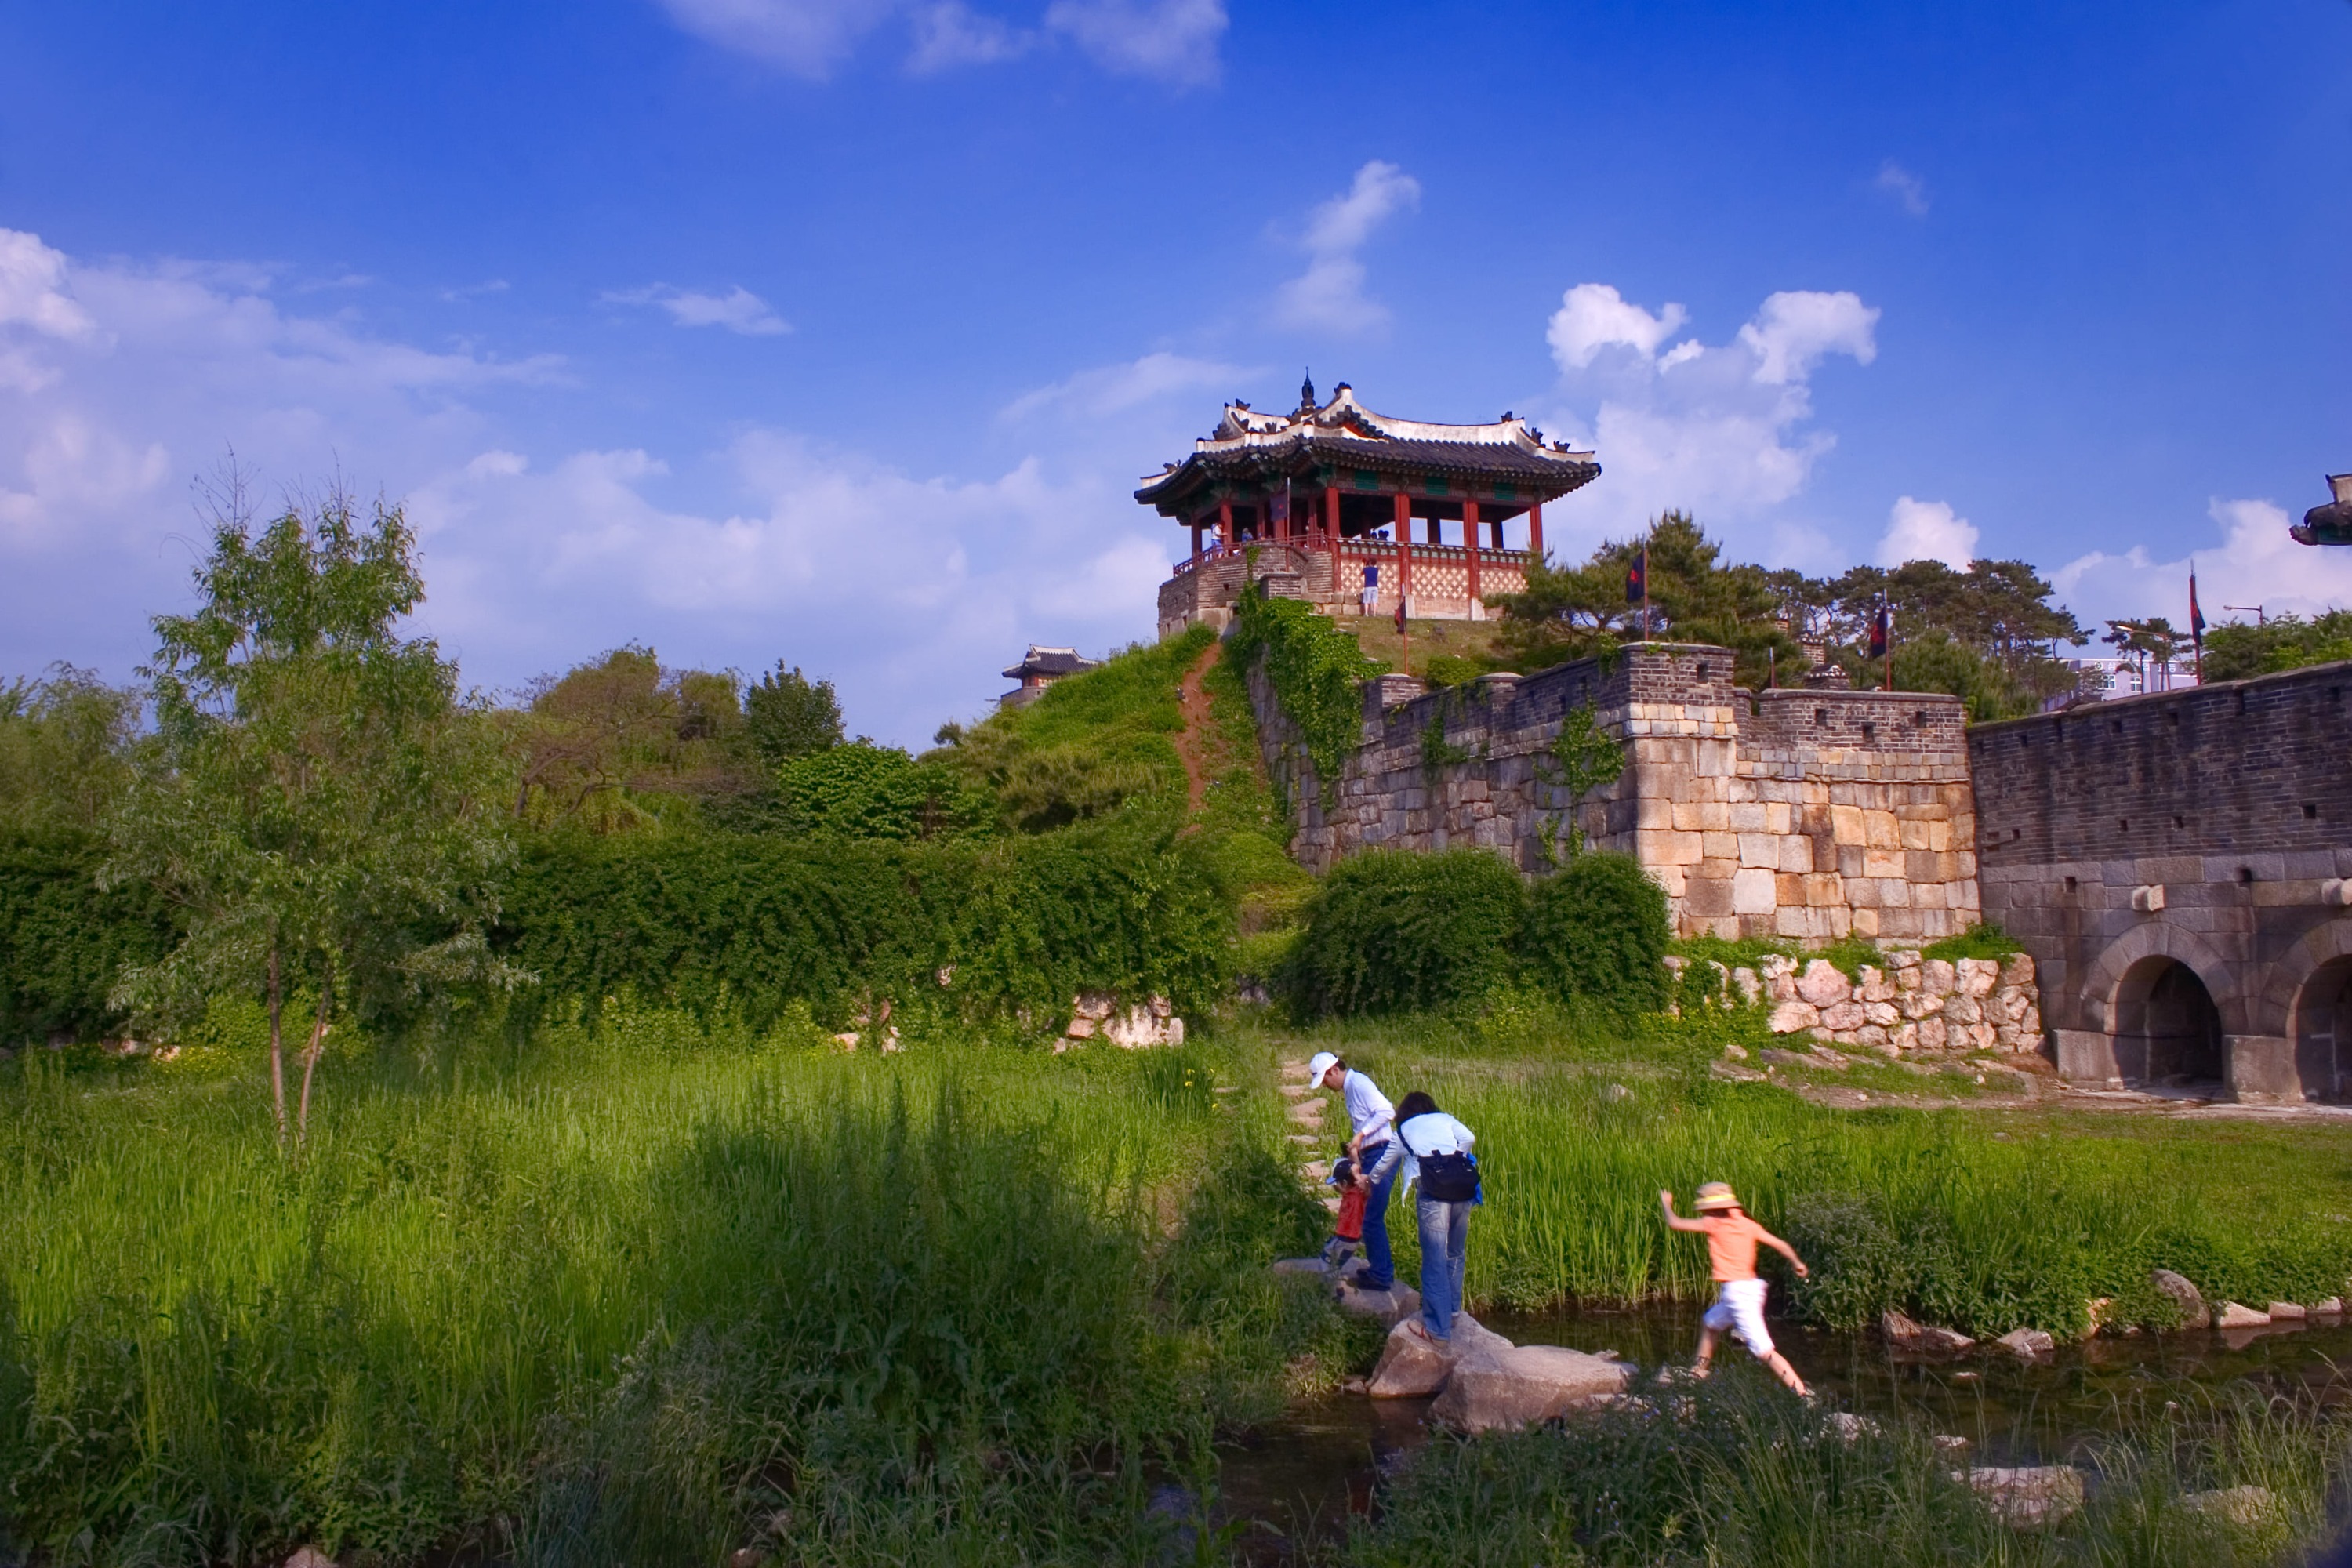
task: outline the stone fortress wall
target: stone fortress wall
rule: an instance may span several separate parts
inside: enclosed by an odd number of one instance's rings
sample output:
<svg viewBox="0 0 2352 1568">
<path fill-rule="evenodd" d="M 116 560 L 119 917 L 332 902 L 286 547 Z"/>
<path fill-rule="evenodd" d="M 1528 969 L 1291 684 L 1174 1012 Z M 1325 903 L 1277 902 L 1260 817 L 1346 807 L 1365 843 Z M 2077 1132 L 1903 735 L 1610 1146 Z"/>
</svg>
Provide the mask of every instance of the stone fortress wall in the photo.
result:
<svg viewBox="0 0 2352 1568">
<path fill-rule="evenodd" d="M 1966 930 L 1978 917 L 1974 818 L 1959 701 L 1941 695 L 1839 691 L 1748 691 L 1733 687 L 1730 651 L 1700 645 L 1642 644 L 1523 678 L 1497 675 L 1434 693 L 1414 679 L 1391 675 L 1365 684 L 1362 743 L 1347 760 L 1328 809 L 1307 752 L 1261 672 L 1250 683 L 1266 762 L 1294 805 L 1294 855 L 1318 871 L 1361 847 L 1488 847 L 1530 874 L 1549 868 L 1557 839 L 1573 819 L 1595 846 L 1633 854 L 1664 883 L 1679 933 L 1831 940 L 1850 934 L 1923 942 Z M 1580 803 L 1569 800 L 1549 752 L 1570 710 L 1589 706 L 1601 731 L 1623 746 L 1623 775 Z"/>
<path fill-rule="evenodd" d="M 1820 963 L 1756 977 L 1782 1032 L 1884 1049 L 1936 1049 L 1930 1017 L 1961 1023 L 1979 1048 L 2040 1049 L 2068 1080 L 2105 1085 L 2221 1082 L 2235 1100 L 2270 1103 L 2352 1095 L 2352 663 L 2116 701 L 1969 730 L 1957 699 L 1908 693 L 1738 689 L 1724 648 L 1648 643 L 1523 678 L 1497 674 L 1445 692 L 1392 675 L 1365 684 L 1361 735 L 1327 804 L 1303 745 L 1260 671 L 1250 678 L 1265 760 L 1292 805 L 1295 856 L 1317 871 L 1363 847 L 1486 847 L 1531 875 L 1549 868 L 1558 837 L 1572 820 L 1596 847 L 1631 853 L 1665 886 L 1677 933 L 1824 941 L 1860 934 L 1888 950 L 1888 966 L 1851 984 Z M 1571 802 L 1548 753 L 1571 710 L 1584 705 L 1627 757 L 1621 779 Z M 1915 950 L 1984 919 L 2005 927 L 2030 955 L 1998 973 L 1954 967 L 1957 1005 L 1931 1005 L 1943 976 Z"/>
<path fill-rule="evenodd" d="M 1979 803 L 1979 871 L 1984 912 L 2022 942 L 2037 962 L 2051 1049 L 2063 1078 L 2105 1083 L 2222 1079 L 2238 1100 L 2279 1101 L 2340 1097 L 2352 1084 L 2352 665 L 2339 664 L 2075 708 L 2068 711 L 1976 728 L 1967 738 Z"/>
</svg>

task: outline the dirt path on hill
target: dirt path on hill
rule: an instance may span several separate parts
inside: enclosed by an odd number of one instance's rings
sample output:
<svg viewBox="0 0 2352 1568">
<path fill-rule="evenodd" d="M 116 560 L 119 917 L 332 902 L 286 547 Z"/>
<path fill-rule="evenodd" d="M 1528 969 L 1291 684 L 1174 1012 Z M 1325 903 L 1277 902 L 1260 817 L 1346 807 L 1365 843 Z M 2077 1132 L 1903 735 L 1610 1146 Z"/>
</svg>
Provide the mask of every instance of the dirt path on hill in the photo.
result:
<svg viewBox="0 0 2352 1568">
<path fill-rule="evenodd" d="M 1177 752 L 1186 778 L 1188 810 L 1197 812 L 1203 806 L 1210 766 L 1205 752 L 1215 724 L 1209 697 L 1202 684 L 1202 678 L 1222 651 L 1222 645 L 1213 643 L 1183 675 L 1180 683 L 1180 707 L 1185 724 L 1174 738 Z"/>
</svg>

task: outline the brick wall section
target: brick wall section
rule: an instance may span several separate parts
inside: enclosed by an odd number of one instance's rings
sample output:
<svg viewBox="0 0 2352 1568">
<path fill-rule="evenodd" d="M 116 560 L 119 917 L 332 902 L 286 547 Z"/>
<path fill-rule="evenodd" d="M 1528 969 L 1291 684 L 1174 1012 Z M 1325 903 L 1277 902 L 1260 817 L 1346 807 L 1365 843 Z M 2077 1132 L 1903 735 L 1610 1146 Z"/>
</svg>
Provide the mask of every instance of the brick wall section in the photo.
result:
<svg viewBox="0 0 2352 1568">
<path fill-rule="evenodd" d="M 2207 986 L 2232 1044 L 2232 1075 L 2244 1098 L 2294 1098 L 2292 1082 L 2260 1084 L 2236 1045 L 2293 1054 L 2294 1013 L 2311 973 L 2352 954 L 2352 921 L 2328 888 L 2352 873 L 2352 665 L 2332 665 L 2245 681 L 2150 695 L 1979 728 L 1968 737 L 1979 802 L 1979 856 L 1985 911 L 2025 944 L 2038 961 L 2043 1008 L 2069 1077 L 2132 1078 L 2131 1042 L 2114 1056 L 2135 984 L 2163 958 L 2187 963 Z"/>
<path fill-rule="evenodd" d="M 1363 744 L 1349 758 L 1328 811 L 1302 749 L 1261 674 L 1250 683 L 1269 764 L 1294 806 L 1294 854 L 1316 870 L 1361 847 L 1487 847 L 1531 875 L 1549 867 L 1546 834 L 1559 834 L 1573 815 L 1593 845 L 1634 855 L 1664 885 L 1681 932 L 1830 939 L 1850 934 L 1927 941 L 1960 931 L 1977 918 L 1975 827 L 1958 701 L 1944 696 L 1786 690 L 1754 695 L 1731 686 L 1732 655 L 1719 647 L 1648 644 L 1521 678 L 1494 676 L 1450 692 L 1426 693 L 1415 680 L 1391 676 L 1366 685 Z M 1548 753 L 1570 710 L 1585 702 L 1628 754 L 1623 777 L 1577 804 L 1557 786 Z M 1424 762 L 1424 738 L 1433 719 L 1446 745 L 1471 759 L 1433 768 Z"/>
<path fill-rule="evenodd" d="M 1202 621 L 1221 628 L 1230 623 L 1233 606 L 1252 572 L 1245 552 L 1255 547 L 1258 552 L 1255 572 L 1277 595 L 1306 599 L 1326 613 L 1347 618 L 1360 616 L 1363 565 L 1369 562 L 1381 565 L 1377 615 L 1392 615 L 1400 585 L 1394 545 L 1370 547 L 1349 540 L 1336 557 L 1328 550 L 1279 545 L 1248 546 L 1232 556 L 1209 557 L 1198 571 L 1176 571 L 1159 589 L 1158 626 L 1161 639 L 1179 635 L 1189 626 Z M 1462 547 L 1413 546 L 1413 615 L 1422 619 L 1484 618 L 1492 614 L 1481 604 L 1475 610 L 1467 595 L 1467 556 Z M 1525 590 L 1524 555 L 1481 551 L 1481 600 Z"/>
</svg>

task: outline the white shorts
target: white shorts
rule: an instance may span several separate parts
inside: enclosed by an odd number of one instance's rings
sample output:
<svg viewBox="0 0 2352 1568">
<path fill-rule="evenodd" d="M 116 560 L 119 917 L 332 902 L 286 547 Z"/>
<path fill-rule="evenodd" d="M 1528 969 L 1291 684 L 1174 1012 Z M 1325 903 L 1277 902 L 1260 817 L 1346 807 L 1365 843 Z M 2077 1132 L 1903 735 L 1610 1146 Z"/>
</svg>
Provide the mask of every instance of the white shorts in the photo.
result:
<svg viewBox="0 0 2352 1568">
<path fill-rule="evenodd" d="M 1705 1329 L 1719 1333 L 1728 1331 L 1736 1332 L 1758 1359 L 1768 1358 L 1775 1349 L 1763 1315 L 1768 1283 L 1761 1279 L 1719 1282 L 1719 1296 L 1702 1319 Z"/>
</svg>

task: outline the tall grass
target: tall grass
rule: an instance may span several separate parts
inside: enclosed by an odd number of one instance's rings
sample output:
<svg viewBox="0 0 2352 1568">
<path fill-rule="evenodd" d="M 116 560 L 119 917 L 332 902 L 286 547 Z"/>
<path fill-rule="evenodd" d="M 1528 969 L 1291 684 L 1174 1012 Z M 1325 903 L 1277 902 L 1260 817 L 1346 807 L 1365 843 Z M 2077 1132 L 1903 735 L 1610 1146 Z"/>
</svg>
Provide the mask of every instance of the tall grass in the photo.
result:
<svg viewBox="0 0 2352 1568">
<path fill-rule="evenodd" d="M 1467 1285 L 1472 1299 L 1531 1309 L 1558 1302 L 1703 1298 L 1710 1289 L 1705 1247 L 1664 1227 L 1656 1208 L 1662 1187 L 1689 1197 L 1701 1181 L 1730 1181 L 1757 1216 L 1808 1251 L 1815 1279 L 1780 1300 L 1836 1326 L 1855 1326 L 1892 1305 L 1981 1335 L 2029 1325 L 2068 1335 L 2088 1329 L 2090 1302 L 2105 1297 L 2105 1321 L 2168 1326 L 2167 1307 L 2147 1279 L 2158 1265 L 2185 1273 L 2213 1300 L 2313 1301 L 2345 1292 L 2352 1261 L 2352 1187 L 2323 1130 L 2146 1124 L 2111 1117 L 1825 1110 L 1771 1087 L 1714 1081 L 1669 1055 L 1605 1071 L 1543 1058 L 1478 1059 L 1364 1044 L 1347 1052 L 1394 1097 L 1422 1087 L 1476 1131 L 1486 1203 L 1473 1220 Z"/>
<path fill-rule="evenodd" d="M 1254 1265 L 1312 1241 L 1322 1215 L 1274 1165 L 1272 1110 L 1222 1110 L 1200 1053 L 1075 1065 L 1006 1055 L 851 1059 L 709 1041 L 677 1015 L 620 1014 L 602 1036 L 551 1028 L 526 1056 L 460 1051 L 429 1071 L 364 1060 L 343 1065 L 299 1169 L 275 1155 L 263 1098 L 240 1076 L 175 1082 L 23 1071 L 0 1120 L 0 1467 L 9 1532 L 57 1562 L 257 1563 L 306 1541 L 401 1563 L 469 1539 L 531 1563 L 701 1562 L 776 1529 L 810 1562 L 883 1561 L 956 1546 L 973 1560 L 1089 1560 L 1134 1524 L 1141 1461 L 1266 1405 L 1286 1363 L 1330 1334 L 1328 1314 L 1285 1296 Z"/>
<path fill-rule="evenodd" d="M 1659 1409 L 1622 1409 L 1538 1432 L 1432 1443 L 1391 1490 L 1380 1518 L 1358 1524 L 1346 1556 L 1363 1568 L 1442 1568 L 1540 1563 L 1622 1564 L 1661 1568 L 1736 1563 L 1756 1568 L 1927 1568 L 1963 1563 L 2023 1568 L 2123 1563 L 2182 1568 L 2296 1562 L 2327 1533 L 2327 1501 L 2352 1468 L 2345 1434 L 2312 1403 L 2191 1396 L 2169 1408 L 2121 1413 L 2120 1431 L 2081 1456 L 2089 1483 L 2081 1510 L 2034 1529 L 2005 1524 L 1972 1490 L 1925 1427 L 1900 1422 L 1852 1434 L 1753 1379 L 1727 1387 L 1722 1378 Z M 2196 1494 L 2247 1486 L 2237 1517 Z"/>
</svg>

